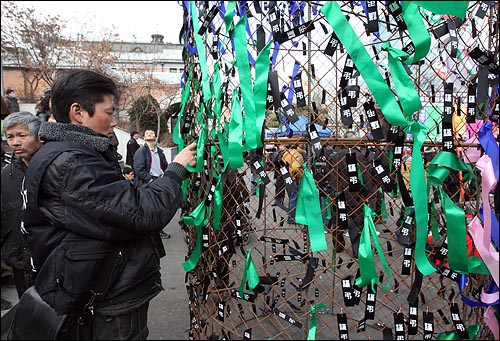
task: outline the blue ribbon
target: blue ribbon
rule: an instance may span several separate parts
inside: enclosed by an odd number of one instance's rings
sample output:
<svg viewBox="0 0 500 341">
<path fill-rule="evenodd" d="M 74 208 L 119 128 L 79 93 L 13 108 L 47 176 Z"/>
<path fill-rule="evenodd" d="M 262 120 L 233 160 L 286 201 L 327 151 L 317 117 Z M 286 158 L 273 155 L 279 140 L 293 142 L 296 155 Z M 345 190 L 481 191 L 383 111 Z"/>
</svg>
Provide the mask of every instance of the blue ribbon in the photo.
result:
<svg viewBox="0 0 500 341">
<path fill-rule="evenodd" d="M 493 125 L 491 122 L 487 121 L 481 127 L 478 133 L 478 139 L 485 152 L 491 159 L 492 164 L 494 169 L 495 177 L 498 181 L 499 177 L 499 147 L 496 142 L 491 129 L 492 129 Z"/>
<path fill-rule="evenodd" d="M 462 297 L 462 300 L 468 305 L 472 307 L 488 306 L 492 305 L 496 305 L 500 302 L 498 300 L 492 304 L 489 304 L 469 299 L 463 292 L 465 288 L 468 281 L 468 275 L 466 274 L 462 274 L 459 280 L 459 290 Z M 484 291 L 489 294 L 490 294 L 499 290 L 494 281 L 491 281 L 489 285 L 488 286 L 487 290 Z"/>
</svg>

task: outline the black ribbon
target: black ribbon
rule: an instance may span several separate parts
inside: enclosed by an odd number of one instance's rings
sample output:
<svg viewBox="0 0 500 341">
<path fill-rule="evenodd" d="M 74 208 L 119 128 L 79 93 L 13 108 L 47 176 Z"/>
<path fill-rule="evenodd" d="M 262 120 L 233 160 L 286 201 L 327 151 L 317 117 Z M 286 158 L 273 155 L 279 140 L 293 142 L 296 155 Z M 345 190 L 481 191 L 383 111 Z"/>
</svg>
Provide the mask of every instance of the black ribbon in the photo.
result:
<svg viewBox="0 0 500 341">
<path fill-rule="evenodd" d="M 386 3 L 387 8 L 389 12 L 393 17 L 398 27 L 399 31 L 403 31 L 407 29 L 407 26 L 404 20 L 403 15 L 402 8 L 399 1 L 395 0 L 388 0 Z"/>
<path fill-rule="evenodd" d="M 291 105 L 283 92 L 281 93 L 280 94 L 280 99 L 281 107 L 285 115 L 288 122 L 293 123 L 297 122 L 299 119 L 294 110 L 292 105 Z"/>
<path fill-rule="evenodd" d="M 460 316 L 460 313 L 459 308 L 457 303 L 452 303 L 450 309 L 452 320 L 454 324 L 460 339 L 463 340 L 470 339 L 470 337 L 468 333 Z"/>
<path fill-rule="evenodd" d="M 351 192 L 357 192 L 359 191 L 361 187 L 359 182 L 358 173 L 358 167 L 356 153 L 352 152 L 350 152 L 346 154 L 346 161 L 348 178 L 349 190 Z"/>
<path fill-rule="evenodd" d="M 467 114 L 466 119 L 467 123 L 475 123 L 476 119 L 476 96 L 477 84 L 475 83 L 470 83 L 468 86 L 467 107 Z"/>
<path fill-rule="evenodd" d="M 416 302 L 412 303 L 410 303 L 409 308 L 409 314 L 408 331 L 408 335 L 416 335 L 418 331 L 418 299 L 417 297 Z"/>
<path fill-rule="evenodd" d="M 348 330 L 347 317 L 345 313 L 341 313 L 337 314 L 337 322 L 338 326 L 339 340 L 348 340 L 349 338 Z"/>
<path fill-rule="evenodd" d="M 302 328 L 302 324 L 294 319 L 294 318 L 288 315 L 276 308 L 273 308 L 273 314 L 274 314 L 284 320 L 291 324 L 300 329 Z"/>
<path fill-rule="evenodd" d="M 214 5 L 210 10 L 207 15 L 205 19 L 199 29 L 198 33 L 199 35 L 203 35 L 206 31 L 219 11 L 219 7 L 216 5 Z"/>
<path fill-rule="evenodd" d="M 323 149 L 320 137 L 319 136 L 316 127 L 314 123 L 309 123 L 308 126 L 308 132 L 312 149 L 313 153 L 314 153 L 314 157 L 319 157 Z"/>
<path fill-rule="evenodd" d="M 384 139 L 384 134 L 377 114 L 375 109 L 375 105 L 373 101 L 363 103 L 363 107 L 366 115 L 368 119 L 368 122 L 370 126 L 371 136 L 375 141 L 380 141 L 378 140 Z"/>
<path fill-rule="evenodd" d="M 385 169 L 383 165 L 379 159 L 374 159 L 376 160 L 373 160 L 374 169 L 376 176 L 380 181 L 381 182 L 383 191 L 388 192 L 392 191 L 394 186 L 394 181 L 391 177 L 388 171 L 388 170 Z"/>
<path fill-rule="evenodd" d="M 378 24 L 377 9 L 377 2 L 375 1 L 367 1 L 366 4 L 368 21 L 367 19 L 367 33 L 371 33 L 380 31 L 379 30 Z"/>
<path fill-rule="evenodd" d="M 283 43 L 287 41 L 310 32 L 315 29 L 314 23 L 313 21 L 309 21 L 305 23 L 295 27 L 282 33 L 280 33 L 279 38 L 278 40 L 274 40 L 280 43 Z"/>
<path fill-rule="evenodd" d="M 224 322 L 225 314 L 225 302 L 223 301 L 219 301 L 217 305 L 218 309 L 217 310 L 217 320 L 221 322 Z"/>
<path fill-rule="evenodd" d="M 348 219 L 345 194 L 342 190 L 342 192 L 340 192 L 336 199 L 337 201 L 337 205 L 338 223 L 339 227 L 344 230 L 348 228 Z"/>
<path fill-rule="evenodd" d="M 482 65 L 487 66 L 490 72 L 496 75 L 500 74 L 500 67 L 499 65 L 495 60 L 493 56 L 494 55 L 492 52 L 488 51 L 482 51 L 479 45 L 469 52 L 469 56 L 480 63 Z"/>
<path fill-rule="evenodd" d="M 487 12 L 490 5 L 491 1 L 481 1 L 481 3 L 475 15 L 476 16 L 482 19 L 484 18 Z"/>
<path fill-rule="evenodd" d="M 403 313 L 399 312 L 395 313 L 393 313 L 394 318 L 395 332 L 396 340 L 405 340 L 405 328 L 404 317 Z"/>
<path fill-rule="evenodd" d="M 344 301 L 344 305 L 347 307 L 354 306 L 354 305 L 351 280 L 352 280 L 352 276 L 349 275 L 343 279 L 342 280 L 342 288 Z"/>
<path fill-rule="evenodd" d="M 296 104 L 298 108 L 307 106 L 303 89 L 302 80 L 301 76 L 302 72 L 300 72 L 294 77 L 293 82 L 294 88 L 295 90 Z"/>
<path fill-rule="evenodd" d="M 433 313 L 431 312 L 425 311 L 427 312 L 423 312 L 423 328 L 424 332 L 423 339 L 426 340 L 431 340 L 434 330 L 434 322 Z"/>
<path fill-rule="evenodd" d="M 351 127 L 353 123 L 353 118 L 351 108 L 348 104 L 347 101 L 347 91 L 346 89 L 342 89 L 341 91 L 340 89 L 338 96 L 341 107 L 341 120 L 344 127 Z"/>
<path fill-rule="evenodd" d="M 340 43 L 339 39 L 335 33 L 336 32 L 332 32 L 332 33 L 325 49 L 324 52 L 325 55 L 332 56 L 335 52 Z"/>
<path fill-rule="evenodd" d="M 252 338 L 252 328 L 250 328 L 245 330 L 244 329 L 243 336 L 244 340 L 251 340 Z"/>
<path fill-rule="evenodd" d="M 367 288 L 365 311 L 364 320 L 374 320 L 375 316 L 376 301 L 377 293 L 377 284 L 373 285 L 374 289 L 375 290 L 373 290 L 371 285 L 368 285 Z"/>
<path fill-rule="evenodd" d="M 452 118 L 454 110 L 453 103 L 453 83 L 446 83 L 444 87 L 444 106 L 442 122 L 442 142 L 444 151 L 449 151 L 454 152 L 455 148 Z"/>
<path fill-rule="evenodd" d="M 447 22 L 450 38 L 450 47 L 451 45 L 450 55 L 453 59 L 457 57 L 458 47 L 458 40 L 456 30 L 456 24 L 454 20 L 452 19 L 448 19 Z"/>
</svg>

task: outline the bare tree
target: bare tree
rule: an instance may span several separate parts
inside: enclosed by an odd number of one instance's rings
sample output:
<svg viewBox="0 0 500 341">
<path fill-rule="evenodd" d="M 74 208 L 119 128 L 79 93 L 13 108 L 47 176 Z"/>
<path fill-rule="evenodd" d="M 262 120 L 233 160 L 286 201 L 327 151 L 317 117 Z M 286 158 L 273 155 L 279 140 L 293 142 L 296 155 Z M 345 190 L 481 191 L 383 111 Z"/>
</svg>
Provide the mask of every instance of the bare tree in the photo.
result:
<svg viewBox="0 0 500 341">
<path fill-rule="evenodd" d="M 25 83 L 29 85 L 28 100 L 33 100 L 34 94 L 41 82 L 51 85 L 53 75 L 65 54 L 64 48 L 68 45 L 68 40 L 63 37 L 62 32 L 66 22 L 59 16 L 43 16 L 39 14 L 32 8 L 21 8 L 13 1 L 2 1 L 1 20 L 1 50 L 3 63 L 17 66 L 22 73 Z"/>
</svg>

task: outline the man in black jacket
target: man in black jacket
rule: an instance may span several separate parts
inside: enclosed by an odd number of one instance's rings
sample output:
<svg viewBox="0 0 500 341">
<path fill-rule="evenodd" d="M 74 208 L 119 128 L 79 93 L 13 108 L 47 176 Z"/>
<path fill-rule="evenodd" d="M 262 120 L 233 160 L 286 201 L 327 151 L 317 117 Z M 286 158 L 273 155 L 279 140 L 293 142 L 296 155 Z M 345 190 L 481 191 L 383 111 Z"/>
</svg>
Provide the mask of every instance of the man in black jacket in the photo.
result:
<svg viewBox="0 0 500 341">
<path fill-rule="evenodd" d="M 127 144 L 126 165 L 130 166 L 130 167 L 134 168 L 134 156 L 136 151 L 141 147 L 137 141 L 139 137 L 139 131 L 135 130 L 130 131 L 130 138 Z"/>
<path fill-rule="evenodd" d="M 88 70 L 76 70 L 60 75 L 52 85 L 52 113 L 57 122 L 44 123 L 38 134 L 45 144 L 31 161 L 26 173 L 24 193 L 26 209 L 23 214 L 24 226 L 28 232 L 27 241 L 32 251 L 34 268 L 38 271 L 35 287 L 42 298 L 59 314 L 67 314 L 67 318 L 61 330 L 59 339 L 146 339 L 148 335 L 147 318 L 149 301 L 162 290 L 160 275 L 160 259 L 165 253 L 158 233 L 174 216 L 182 200 L 181 184 L 187 175 L 187 166 L 196 164 L 196 143 L 192 143 L 180 152 L 169 165 L 163 176 L 145 186 L 135 187 L 123 178 L 119 164 L 114 156 L 110 139 L 117 121 L 115 116 L 119 97 L 117 86 L 110 78 Z M 103 292 L 95 293 L 95 283 L 101 283 L 103 274 L 98 270 L 109 259 L 115 259 L 112 270 L 107 273 Z M 42 324 L 30 328 L 44 328 Z"/>
<path fill-rule="evenodd" d="M 29 112 L 17 112 L 9 115 L 4 121 L 4 125 L 7 142 L 13 154 L 12 162 L 1 170 L 1 226 L 2 248 L 2 257 L 8 265 L 12 267 L 16 289 L 20 298 L 26 289 L 33 284 L 35 274 L 32 270 L 31 264 L 31 254 L 22 234 L 26 232 L 21 225 L 21 214 L 22 204 L 21 189 L 26 169 L 32 157 L 42 146 L 42 142 L 38 136 L 41 120 Z"/>
</svg>

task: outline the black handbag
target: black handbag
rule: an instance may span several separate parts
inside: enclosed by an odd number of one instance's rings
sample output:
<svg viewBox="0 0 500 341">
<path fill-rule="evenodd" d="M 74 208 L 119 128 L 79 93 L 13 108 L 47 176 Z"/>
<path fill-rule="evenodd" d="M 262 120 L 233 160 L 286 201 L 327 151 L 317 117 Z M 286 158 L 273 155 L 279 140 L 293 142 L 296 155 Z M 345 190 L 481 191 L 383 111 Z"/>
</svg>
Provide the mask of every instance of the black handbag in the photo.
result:
<svg viewBox="0 0 500 341">
<path fill-rule="evenodd" d="M 33 285 L 24 292 L 16 306 L 13 318 L 10 327 L 7 340 L 57 340 L 62 327 L 66 320 L 68 315 L 58 315 L 52 306 L 43 300 Z M 106 295 L 112 284 L 111 280 L 114 268 L 122 261 L 122 253 L 124 249 L 123 245 L 118 245 L 113 245 L 109 254 L 99 271 L 96 282 L 90 292 L 90 298 L 82 309 L 78 318 L 80 324 L 92 323 L 93 313 L 93 304 L 94 300 L 97 295 Z"/>
<path fill-rule="evenodd" d="M 15 311 L 8 335 L 6 340 L 56 340 L 60 329 L 68 315 L 57 315 L 54 309 L 41 298 L 34 286 L 31 286 L 24 292 L 16 306 Z M 34 326 L 41 326 L 41 328 L 34 328 Z"/>
</svg>

